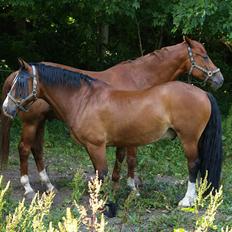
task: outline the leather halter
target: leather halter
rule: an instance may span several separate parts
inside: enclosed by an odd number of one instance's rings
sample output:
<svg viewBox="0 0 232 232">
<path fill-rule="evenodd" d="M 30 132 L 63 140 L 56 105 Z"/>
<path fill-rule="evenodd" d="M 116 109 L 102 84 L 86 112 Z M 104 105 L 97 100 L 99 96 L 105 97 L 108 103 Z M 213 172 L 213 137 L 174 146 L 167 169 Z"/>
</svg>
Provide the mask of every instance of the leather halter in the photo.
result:
<svg viewBox="0 0 232 232">
<path fill-rule="evenodd" d="M 33 74 L 28 77 L 31 77 L 33 80 L 32 92 L 25 98 L 20 100 L 16 100 L 15 97 L 12 96 L 12 92 L 16 83 L 17 82 L 19 73 L 18 73 L 13 82 L 13 84 L 7 96 L 13 101 L 17 108 L 24 112 L 27 112 L 29 110 L 29 106 L 33 104 L 36 101 L 37 97 L 37 83 L 36 74 L 36 70 L 34 65 L 32 65 L 32 70 Z M 28 104 L 27 103 L 27 108 L 24 106 L 23 106 L 27 100 L 28 101 L 31 100 L 33 101 Z"/>
<path fill-rule="evenodd" d="M 218 72 L 220 72 L 220 70 L 221 69 L 217 68 L 216 69 L 212 71 L 207 69 L 203 67 L 198 65 L 195 61 L 193 57 L 193 52 L 190 46 L 187 47 L 188 51 L 188 54 L 190 59 L 191 65 L 190 69 L 188 73 L 188 82 L 191 83 L 191 79 L 190 77 L 192 72 L 194 68 L 199 70 L 203 72 L 203 73 L 207 75 L 206 76 L 204 80 L 203 81 L 204 86 L 208 80 L 212 79 L 213 75 L 217 73 Z"/>
</svg>

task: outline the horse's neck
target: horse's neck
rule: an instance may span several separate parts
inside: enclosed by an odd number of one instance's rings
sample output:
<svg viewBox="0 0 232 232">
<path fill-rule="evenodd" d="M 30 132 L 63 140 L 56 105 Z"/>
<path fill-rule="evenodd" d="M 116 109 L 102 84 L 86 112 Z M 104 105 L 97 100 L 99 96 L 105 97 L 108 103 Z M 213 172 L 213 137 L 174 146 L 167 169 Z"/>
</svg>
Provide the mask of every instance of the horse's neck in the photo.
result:
<svg viewBox="0 0 232 232">
<path fill-rule="evenodd" d="M 186 72 L 185 63 L 188 58 L 186 44 L 181 43 L 176 45 L 164 48 L 139 58 L 133 61 L 127 61 L 116 65 L 104 71 L 96 72 L 78 69 L 71 67 L 63 65 L 53 63 L 45 62 L 45 64 L 69 70 L 74 72 L 78 72 L 83 73 L 92 77 L 102 80 L 118 89 L 127 90 L 145 89 L 150 87 L 154 85 L 158 85 L 169 81 L 176 80 L 178 77 Z"/>
<path fill-rule="evenodd" d="M 57 114 L 59 118 L 66 122 L 69 127 L 72 123 L 73 119 L 74 116 L 75 118 L 75 113 L 76 109 L 80 109 L 84 98 L 86 98 L 89 87 L 85 86 L 78 88 L 72 87 L 74 88 L 66 88 L 62 86 L 49 86 L 42 83 L 40 83 L 39 86 L 39 98 L 41 98 L 45 100 L 52 108 Z"/>
<path fill-rule="evenodd" d="M 160 52 L 161 53 L 163 58 L 161 62 L 155 68 L 153 65 L 153 69 L 158 69 L 161 79 L 166 79 L 167 81 L 171 81 L 175 80 L 181 75 L 187 72 L 186 67 L 186 62 L 188 59 L 187 48 L 185 44 L 181 43 L 179 44 L 162 49 Z M 154 60 L 151 65 L 156 62 Z"/>
<path fill-rule="evenodd" d="M 187 49 L 185 44 L 181 43 L 181 44 L 176 45 L 165 48 L 142 57 L 130 62 L 123 63 L 113 67 L 108 70 L 114 71 L 118 71 L 120 76 L 120 73 L 123 78 L 128 78 L 132 79 L 132 84 L 134 83 L 138 89 L 143 88 L 147 88 L 151 86 L 156 85 L 170 81 L 176 80 L 178 77 L 186 72 L 185 64 L 187 57 Z"/>
</svg>

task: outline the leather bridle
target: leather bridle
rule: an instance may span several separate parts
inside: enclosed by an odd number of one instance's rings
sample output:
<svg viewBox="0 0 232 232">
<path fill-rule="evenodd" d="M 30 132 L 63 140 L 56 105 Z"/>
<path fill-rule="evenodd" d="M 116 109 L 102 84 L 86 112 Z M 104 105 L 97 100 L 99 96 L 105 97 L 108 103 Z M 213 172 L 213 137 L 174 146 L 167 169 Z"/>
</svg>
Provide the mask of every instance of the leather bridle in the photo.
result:
<svg viewBox="0 0 232 232">
<path fill-rule="evenodd" d="M 11 100 L 12 101 L 13 101 L 17 108 L 24 112 L 26 112 L 28 111 L 30 106 L 36 101 L 37 97 L 37 84 L 36 73 L 36 69 L 34 65 L 32 65 L 32 76 L 30 73 L 29 77 L 33 79 L 32 91 L 27 97 L 20 100 L 18 100 L 14 97 L 12 96 L 12 92 L 16 84 L 19 77 L 19 71 L 15 78 L 13 82 L 13 84 L 10 90 L 7 95 Z M 29 101 L 31 102 L 25 106 L 25 102 L 26 102 Z"/>
<path fill-rule="evenodd" d="M 194 68 L 199 70 L 203 72 L 205 75 L 206 76 L 204 80 L 203 79 L 203 84 L 206 84 L 207 81 L 211 79 L 212 80 L 213 75 L 221 71 L 219 70 L 221 69 L 217 68 L 216 69 L 212 71 L 205 68 L 197 64 L 194 59 L 193 54 L 192 48 L 189 46 L 186 48 L 188 49 L 188 53 L 190 60 L 191 65 L 190 69 L 188 73 L 188 78 L 189 76 L 188 80 L 190 84 L 191 82 L 191 75 Z"/>
</svg>

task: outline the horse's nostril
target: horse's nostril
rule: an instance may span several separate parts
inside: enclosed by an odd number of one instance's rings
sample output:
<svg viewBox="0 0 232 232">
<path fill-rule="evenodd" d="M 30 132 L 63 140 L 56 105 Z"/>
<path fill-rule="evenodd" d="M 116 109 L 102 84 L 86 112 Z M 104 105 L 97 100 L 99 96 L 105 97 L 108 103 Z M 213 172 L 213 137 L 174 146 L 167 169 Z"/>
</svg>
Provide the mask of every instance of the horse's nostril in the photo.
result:
<svg viewBox="0 0 232 232">
<path fill-rule="evenodd" d="M 219 86 L 220 87 L 223 85 L 224 81 L 223 79 L 220 79 L 217 83 Z"/>
<path fill-rule="evenodd" d="M 224 79 L 222 78 L 220 83 L 223 84 L 224 83 Z"/>
</svg>

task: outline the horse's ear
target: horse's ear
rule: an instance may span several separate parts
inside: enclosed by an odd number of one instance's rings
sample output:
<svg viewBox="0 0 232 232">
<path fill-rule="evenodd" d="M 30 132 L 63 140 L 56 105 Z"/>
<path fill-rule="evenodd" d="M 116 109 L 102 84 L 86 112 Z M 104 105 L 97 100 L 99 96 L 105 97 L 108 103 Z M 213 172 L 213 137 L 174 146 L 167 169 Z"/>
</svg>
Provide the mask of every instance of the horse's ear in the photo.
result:
<svg viewBox="0 0 232 232">
<path fill-rule="evenodd" d="M 25 61 L 21 58 L 18 58 L 18 63 L 19 61 L 20 68 L 27 70 L 28 70 L 29 67 L 30 69 L 30 65 Z"/>
<path fill-rule="evenodd" d="M 183 40 L 191 47 L 191 39 L 186 36 L 183 36 Z"/>
<path fill-rule="evenodd" d="M 23 59 L 19 57 L 18 60 L 18 61 L 20 68 L 23 68 Z"/>
</svg>

